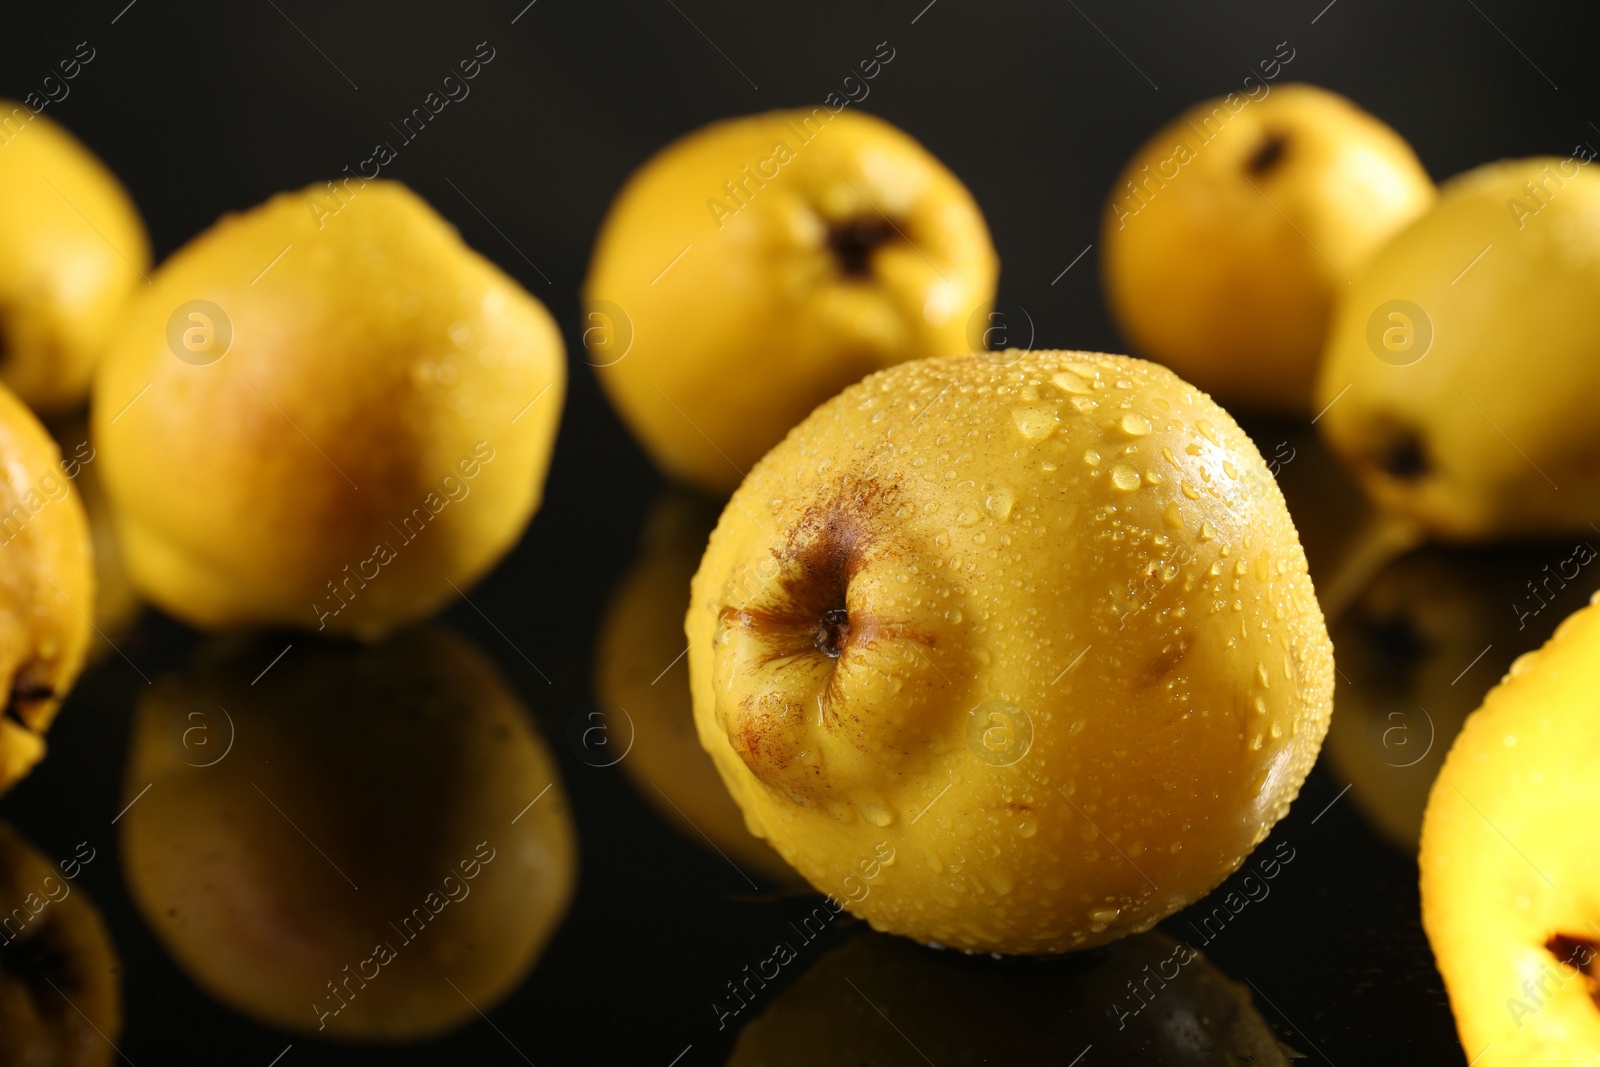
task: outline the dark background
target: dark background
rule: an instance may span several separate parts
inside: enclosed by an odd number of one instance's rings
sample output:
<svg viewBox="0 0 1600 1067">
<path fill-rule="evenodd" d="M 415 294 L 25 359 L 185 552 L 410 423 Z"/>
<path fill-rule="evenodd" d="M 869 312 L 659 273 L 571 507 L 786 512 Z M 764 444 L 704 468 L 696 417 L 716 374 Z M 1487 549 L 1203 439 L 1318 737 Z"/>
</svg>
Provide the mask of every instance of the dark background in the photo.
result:
<svg viewBox="0 0 1600 1067">
<path fill-rule="evenodd" d="M 125 966 L 122 1053 L 129 1063 L 267 1063 L 292 1043 L 282 1067 L 313 1063 L 672 1063 L 722 1063 L 732 1042 L 708 1006 L 726 978 L 767 953 L 773 927 L 812 907 L 806 899 L 752 901 L 737 874 L 664 826 L 616 771 L 588 767 L 566 741 L 568 722 L 590 705 L 590 646 L 607 594 L 634 552 L 639 522 L 659 482 L 577 357 L 578 290 L 603 211 L 629 172 L 666 141 L 718 117 L 821 101 L 882 40 L 898 52 L 861 105 L 915 135 L 967 183 L 986 213 L 1001 260 L 1002 302 L 1029 311 L 1039 346 L 1121 350 L 1100 301 L 1095 253 L 1052 282 L 1097 235 L 1100 206 L 1117 169 L 1148 134 L 1193 101 L 1232 90 L 1285 40 L 1296 52 L 1283 80 L 1309 81 L 1346 94 L 1407 136 L 1436 180 L 1499 157 L 1570 152 L 1574 143 L 1597 138 L 1593 41 L 1576 4 L 1518 4 L 1503 0 L 1170 3 L 817 2 L 784 6 L 699 0 L 590 5 L 563 0 L 318 5 L 292 0 L 212 4 L 114 0 L 109 3 L 8 4 L 0 30 L 0 96 L 22 98 L 86 39 L 97 55 L 47 113 L 87 143 L 126 183 L 146 218 L 158 261 L 219 216 L 351 167 L 483 40 L 497 51 L 464 101 L 451 106 L 383 172 L 418 189 L 478 248 L 545 302 L 566 328 L 572 382 L 545 502 L 519 548 L 473 594 L 485 617 L 459 604 L 445 621 L 494 656 L 553 740 L 579 819 L 582 877 L 569 918 L 531 977 L 491 1018 L 423 1047 L 350 1049 L 265 1030 L 207 999 L 172 965 L 130 906 L 115 861 L 94 863 L 80 883 L 107 916 Z M 1373 838 L 1347 800 L 1312 822 L 1344 786 L 1321 765 L 1275 837 L 1298 850 L 1269 900 L 1251 907 L 1206 955 L 1233 978 L 1268 992 L 1260 1013 L 1312 1063 L 1409 1064 L 1457 1061 L 1461 1051 L 1418 923 L 1414 862 Z M 50 735 L 51 757 L 0 804 L 0 815 L 50 856 L 66 856 L 85 837 L 112 857 L 128 713 L 145 683 L 114 654 L 86 673 Z M 176 624 L 149 617 L 121 648 L 149 676 L 180 666 L 196 639 Z M 511 647 L 542 667 L 548 685 Z"/>
</svg>

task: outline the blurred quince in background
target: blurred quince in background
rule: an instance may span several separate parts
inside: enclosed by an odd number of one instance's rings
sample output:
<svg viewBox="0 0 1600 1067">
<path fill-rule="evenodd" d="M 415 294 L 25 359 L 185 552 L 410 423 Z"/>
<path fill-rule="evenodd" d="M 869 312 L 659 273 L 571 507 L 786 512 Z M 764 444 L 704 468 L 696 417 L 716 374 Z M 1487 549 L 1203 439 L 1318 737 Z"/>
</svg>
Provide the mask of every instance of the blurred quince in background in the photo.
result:
<svg viewBox="0 0 1600 1067">
<path fill-rule="evenodd" d="M 725 119 L 678 139 L 646 162 L 620 192 L 600 230 L 584 289 L 586 342 L 601 385 L 642 446 L 669 476 L 725 497 L 760 457 L 819 404 L 872 371 L 913 359 L 982 348 L 999 266 L 983 216 L 963 183 L 918 142 L 889 123 L 857 111 L 820 107 Z"/>
<path fill-rule="evenodd" d="M 1108 305 L 1134 353 L 1165 364 L 1227 406 L 1308 415 L 1326 333 L 1336 300 L 1388 238 L 1429 208 L 1435 195 L 1431 179 L 1404 138 L 1344 97 L 1307 84 L 1273 85 L 1256 77 L 1246 91 L 1199 103 L 1153 135 L 1128 163 L 1112 187 L 1102 226 L 1102 266 Z"/>
<path fill-rule="evenodd" d="M 1600 390 L 1600 317 L 1600 177 L 1586 158 L 1540 158 L 1489 164 L 1444 183 L 1437 206 L 1386 245 L 1339 303 L 1318 381 L 1319 429 L 1379 508 L 1422 533 L 1452 541 L 1483 541 L 1557 535 L 1591 536 L 1600 520 L 1600 422 L 1593 413 Z"/>
<path fill-rule="evenodd" d="M 421 198 L 394 182 L 352 180 L 280 195 L 245 213 L 227 216 L 174 254 L 133 301 L 96 375 L 92 436 L 133 584 L 143 597 L 186 622 L 205 628 L 277 625 L 371 639 L 433 612 L 490 569 L 516 542 L 539 502 L 562 404 L 566 371 L 560 334 L 542 304 L 463 241 Z"/>
<path fill-rule="evenodd" d="M 51 118 L 15 101 L 0 101 L 0 279 L 0 380 L 40 415 L 63 415 L 80 408 L 88 395 L 93 368 L 114 330 L 130 292 L 143 285 L 151 254 L 140 216 L 124 187 L 99 159 Z"/>
</svg>

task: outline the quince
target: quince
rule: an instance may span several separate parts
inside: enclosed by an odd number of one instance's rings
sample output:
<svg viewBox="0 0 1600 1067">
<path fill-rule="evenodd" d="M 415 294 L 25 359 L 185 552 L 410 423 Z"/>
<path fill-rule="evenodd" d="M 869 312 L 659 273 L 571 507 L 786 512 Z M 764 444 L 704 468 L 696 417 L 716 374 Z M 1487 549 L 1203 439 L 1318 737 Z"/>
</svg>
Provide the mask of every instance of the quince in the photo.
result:
<svg viewBox="0 0 1600 1067">
<path fill-rule="evenodd" d="M 93 370 L 131 292 L 143 283 L 151 254 L 142 221 L 126 190 L 97 157 L 52 119 L 14 101 L 0 99 L 0 260 L 0 381 L 41 414 L 62 414 L 81 407 L 88 394 Z"/>
<path fill-rule="evenodd" d="M 1466 1057 L 1482 1067 L 1591 1064 L 1600 1056 L 1600 1006 L 1596 999 L 1600 939 L 1593 873 L 1600 860 L 1600 837 L 1589 814 L 1600 801 L 1600 787 L 1587 766 L 1600 749 L 1600 718 L 1594 714 L 1594 694 L 1600 687 L 1600 605 L 1593 602 L 1565 619 L 1542 649 L 1521 656 L 1468 720 L 1456 739 L 1432 789 L 1424 819 L 1419 860 L 1423 923 L 1449 997 Z"/>
<path fill-rule="evenodd" d="M 373 638 L 434 611 L 491 568 L 516 541 L 539 501 L 561 406 L 565 373 L 561 335 L 541 303 L 474 251 L 425 202 L 398 183 L 375 181 L 279 195 L 253 210 L 225 218 L 172 256 L 133 303 L 96 377 L 92 433 L 132 581 L 143 597 L 187 622 L 206 628 L 279 625 Z"/>
<path fill-rule="evenodd" d="M 820 407 L 759 463 L 727 505 L 695 577 L 686 628 L 699 737 L 750 825 L 812 883 L 879 929 L 967 950 L 1042 955 L 1092 946 L 1144 929 L 1208 892 L 1237 867 L 1286 811 L 1315 758 L 1330 716 L 1333 656 L 1301 549 L 1282 497 L 1254 446 L 1221 407 L 1162 367 L 1125 357 L 1081 352 L 1011 352 L 916 361 L 871 376 Z"/>
<path fill-rule="evenodd" d="M 1319 429 L 1381 510 L 1442 540 L 1475 541 L 1570 533 L 1587 537 L 1600 517 L 1600 477 L 1592 407 L 1600 386 L 1600 320 L 1592 313 L 1600 290 L 1600 182 L 1586 154 L 1566 159 L 1540 158 L 1489 164 L 1445 183 L 1437 206 L 1387 245 L 1339 303 L 1318 383 Z"/>
<path fill-rule="evenodd" d="M 1163 363 L 1229 405 L 1308 415 L 1317 366 L 1335 301 L 1387 239 L 1431 206 L 1435 188 L 1409 145 L 1387 125 L 1337 94 L 1301 83 L 1273 88 L 1254 98 L 1237 94 L 1200 103 L 1154 134 L 1130 161 L 1112 188 L 1102 229 L 1104 283 L 1111 311 L 1136 352 Z"/>
<path fill-rule="evenodd" d="M 961 182 L 919 143 L 889 123 L 854 110 L 778 111 L 714 123 L 671 144 L 640 168 L 617 197 L 600 232 L 585 288 L 585 338 L 600 381 L 623 419 L 666 473 L 720 496 L 732 490 L 749 468 L 813 407 L 870 371 L 919 357 L 950 354 L 982 346 L 998 265 L 981 211 Z"/>
<path fill-rule="evenodd" d="M 0 723 L 0 793 L 22 778 L 45 755 L 44 735 L 83 665 L 91 638 L 95 591 L 90 538 L 83 507 L 55 442 L 29 410 L 5 387 L 0 385 L 0 691 L 5 703 Z"/>
</svg>

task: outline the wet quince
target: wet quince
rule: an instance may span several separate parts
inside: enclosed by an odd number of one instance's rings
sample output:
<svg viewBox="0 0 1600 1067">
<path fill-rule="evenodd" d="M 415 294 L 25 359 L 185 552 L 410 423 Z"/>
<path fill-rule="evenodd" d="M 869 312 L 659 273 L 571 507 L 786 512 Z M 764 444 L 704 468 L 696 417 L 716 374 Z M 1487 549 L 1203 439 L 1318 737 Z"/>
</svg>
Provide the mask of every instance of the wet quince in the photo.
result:
<svg viewBox="0 0 1600 1067">
<path fill-rule="evenodd" d="M 371 638 L 435 610 L 481 576 L 514 544 L 539 502 L 562 400 L 565 372 L 561 336 L 542 304 L 470 248 L 425 202 L 398 183 L 375 181 L 282 194 L 248 212 L 226 217 L 175 254 L 134 301 L 96 377 L 92 433 L 134 586 L 145 598 L 189 623 L 210 628 L 273 624 Z"/>
<path fill-rule="evenodd" d="M 1093 946 L 1148 927 L 1217 886 L 1257 846 L 1295 797 L 1326 731 L 1332 692 L 1332 649 L 1284 501 L 1255 447 L 1221 408 L 1164 368 L 1139 360 L 1093 353 L 1012 351 L 918 361 L 875 374 L 820 407 L 756 467 L 727 505 L 695 577 L 686 628 L 699 737 L 752 827 L 812 883 L 881 930 L 969 950 L 1040 955 Z"/>
<path fill-rule="evenodd" d="M 95 608 L 94 575 L 90 536 L 80 496 L 72 490 L 71 462 L 64 462 L 54 440 L 28 409 L 5 387 L 0 385 L 0 692 L 5 702 L 0 724 L 0 793 L 26 774 L 45 755 L 44 735 L 84 663 L 92 636 L 91 614 Z"/>
</svg>

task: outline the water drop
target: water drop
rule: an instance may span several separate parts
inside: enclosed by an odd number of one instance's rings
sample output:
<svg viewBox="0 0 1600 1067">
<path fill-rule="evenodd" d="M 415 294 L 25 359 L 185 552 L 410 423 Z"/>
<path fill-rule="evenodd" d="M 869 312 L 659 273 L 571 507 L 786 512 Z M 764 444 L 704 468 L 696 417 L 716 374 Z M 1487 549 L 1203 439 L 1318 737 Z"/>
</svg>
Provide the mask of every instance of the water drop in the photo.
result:
<svg viewBox="0 0 1600 1067">
<path fill-rule="evenodd" d="M 1092 390 L 1092 384 L 1079 375 L 1069 371 L 1064 371 L 1052 377 L 1051 382 L 1064 392 L 1075 395 L 1082 395 L 1089 394 Z"/>
<path fill-rule="evenodd" d="M 1046 405 L 1016 407 L 1011 412 L 1013 424 L 1021 435 L 1030 441 L 1039 441 L 1048 437 L 1056 429 L 1057 415 L 1054 408 Z"/>
<path fill-rule="evenodd" d="M 1141 482 L 1140 475 L 1132 468 L 1125 465 L 1118 465 L 1111 469 L 1111 482 L 1118 490 L 1129 491 L 1137 489 Z"/>
<path fill-rule="evenodd" d="M 1132 437 L 1141 437 L 1150 433 L 1152 428 L 1150 422 L 1143 416 L 1137 413 L 1131 412 L 1124 414 L 1118 427 L 1126 434 Z"/>
<path fill-rule="evenodd" d="M 1008 486 L 998 485 L 990 489 L 985 500 L 985 508 L 996 520 L 1005 521 L 1011 513 L 1015 500 L 1015 491 Z"/>
<path fill-rule="evenodd" d="M 894 814 L 886 806 L 876 802 L 866 802 L 861 805 L 861 813 L 864 819 L 873 826 L 886 827 L 894 823 Z"/>
</svg>

